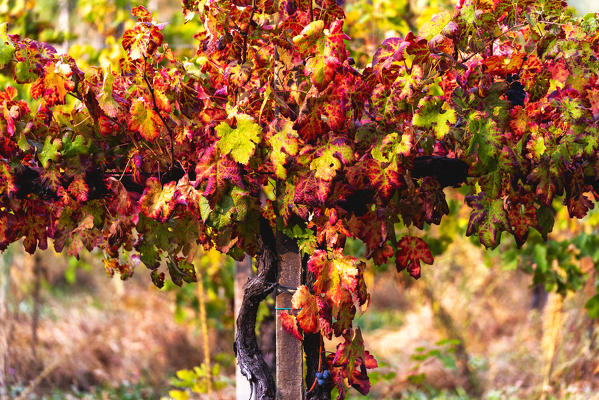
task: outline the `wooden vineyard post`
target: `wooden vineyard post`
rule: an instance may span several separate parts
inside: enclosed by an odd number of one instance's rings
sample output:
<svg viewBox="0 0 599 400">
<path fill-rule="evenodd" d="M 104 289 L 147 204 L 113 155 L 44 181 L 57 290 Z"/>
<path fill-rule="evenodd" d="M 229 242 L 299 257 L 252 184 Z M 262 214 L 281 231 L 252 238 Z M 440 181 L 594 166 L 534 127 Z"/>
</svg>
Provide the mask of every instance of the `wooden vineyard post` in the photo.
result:
<svg viewBox="0 0 599 400">
<path fill-rule="evenodd" d="M 235 317 L 235 321 L 237 321 L 241 304 L 243 299 L 244 287 L 252 272 L 252 258 L 246 255 L 244 261 L 235 261 L 235 276 L 234 297 Z M 246 400 L 251 398 L 255 398 L 255 393 L 252 392 L 252 388 L 248 379 L 242 375 L 239 365 L 236 363 L 236 376 L 235 380 L 236 384 L 236 400 Z"/>
<path fill-rule="evenodd" d="M 291 293 L 283 292 L 276 297 L 276 372 L 277 400 L 300 400 L 304 398 L 303 383 L 303 359 L 301 342 L 283 330 L 279 314 L 291 306 Z M 294 241 L 279 233 L 277 237 L 277 249 L 280 256 L 279 286 L 295 288 L 301 284 L 302 270 L 301 257 L 297 245 Z"/>
</svg>

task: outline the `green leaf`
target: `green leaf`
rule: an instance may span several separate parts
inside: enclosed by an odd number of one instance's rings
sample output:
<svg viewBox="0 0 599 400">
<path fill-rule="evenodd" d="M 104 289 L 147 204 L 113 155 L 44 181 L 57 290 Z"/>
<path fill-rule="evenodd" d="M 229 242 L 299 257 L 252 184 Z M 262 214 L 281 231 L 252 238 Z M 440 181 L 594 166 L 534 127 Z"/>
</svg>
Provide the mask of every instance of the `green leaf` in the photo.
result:
<svg viewBox="0 0 599 400">
<path fill-rule="evenodd" d="M 409 155 L 411 148 L 410 135 L 406 134 L 400 135 L 396 132 L 392 132 L 383 138 L 380 145 L 374 146 L 371 151 L 371 154 L 374 159 L 382 163 L 389 162 L 396 159 L 398 155 Z"/>
<path fill-rule="evenodd" d="M 467 1 L 469 2 L 465 2 L 464 6 L 461 8 L 460 12 L 460 16 L 463 21 L 468 25 L 466 26 L 471 26 L 475 20 L 476 18 L 476 13 L 475 2 L 471 1 Z"/>
<path fill-rule="evenodd" d="M 456 370 L 457 366 L 455 360 L 452 356 L 445 354 L 440 354 L 435 357 L 439 360 L 440 360 L 444 367 L 451 370 Z"/>
<path fill-rule="evenodd" d="M 448 105 L 448 103 L 443 103 L 442 105 L 438 102 L 425 102 L 419 109 L 413 118 L 413 124 L 420 127 L 427 128 L 435 127 L 435 135 L 438 139 L 442 139 L 449 131 L 450 125 L 455 124 L 457 120 L 455 110 Z"/>
<path fill-rule="evenodd" d="M 536 211 L 536 216 L 538 225 L 537 228 L 541 234 L 544 239 L 547 240 L 548 233 L 550 233 L 553 229 L 554 224 L 556 211 L 550 206 L 541 205 Z"/>
<path fill-rule="evenodd" d="M 586 302 L 585 307 L 588 311 L 590 319 L 591 318 L 599 318 L 599 294 L 596 295 L 592 297 Z"/>
<path fill-rule="evenodd" d="M 268 141 L 272 149 L 270 156 L 271 161 L 274 167 L 276 176 L 281 179 L 286 179 L 287 175 L 287 172 L 284 166 L 288 156 L 296 156 L 298 149 L 298 134 L 293 128 L 293 121 L 286 120 L 283 124 L 282 128 L 277 130 L 275 134 L 270 137 L 269 141 Z"/>
<path fill-rule="evenodd" d="M 200 196 L 199 201 L 199 208 L 201 217 L 203 222 L 206 222 L 212 210 L 210 206 L 209 202 L 207 198 L 203 196 Z"/>
<path fill-rule="evenodd" d="M 7 35 L 7 23 L 2 23 L 0 26 L 0 68 L 4 67 L 8 62 L 10 62 L 15 51 L 15 47 L 11 44 Z"/>
<path fill-rule="evenodd" d="M 140 259 L 148 269 L 155 270 L 159 267 L 159 262 L 160 256 L 158 250 L 153 243 L 150 243 L 145 240 L 144 239 L 141 243 L 136 246 L 136 248 L 140 255 Z"/>
<path fill-rule="evenodd" d="M 435 36 L 441 33 L 443 29 L 451 20 L 451 14 L 447 11 L 443 11 L 438 14 L 434 15 L 430 21 L 422 25 L 419 31 L 419 35 L 429 40 Z"/>
<path fill-rule="evenodd" d="M 300 52 L 307 52 L 311 50 L 323 37 L 322 33 L 325 25 L 323 20 L 318 20 L 312 22 L 303 28 L 299 35 L 298 35 L 293 38 L 293 42 L 297 47 Z"/>
<path fill-rule="evenodd" d="M 495 124 L 492 119 L 486 118 L 482 115 L 478 113 L 474 113 L 470 115 L 468 122 L 468 131 L 471 136 L 467 152 L 468 155 L 476 154 L 481 162 L 482 163 L 481 167 L 489 169 L 496 163 L 499 145 L 499 135 L 495 127 Z"/>
<path fill-rule="evenodd" d="M 353 161 L 353 152 L 350 146 L 346 144 L 336 144 L 333 142 L 324 147 L 321 154 L 310 163 L 310 169 L 315 171 L 315 178 L 330 181 L 335 177 L 337 172 L 342 165 L 342 161 L 345 163 Z"/>
<path fill-rule="evenodd" d="M 219 150 L 224 154 L 230 154 L 234 160 L 242 164 L 247 165 L 250 158 L 255 152 L 256 144 L 260 142 L 260 136 L 262 132 L 260 125 L 256 124 L 249 115 L 242 114 L 237 116 L 237 127 L 233 128 L 224 122 L 220 123 L 216 128 L 217 135 L 220 139 L 217 144 Z"/>
<path fill-rule="evenodd" d="M 114 74 L 110 65 L 104 72 L 104 80 L 101 92 L 96 97 L 99 105 L 101 109 L 105 112 L 107 116 L 114 118 L 117 117 L 118 111 L 118 104 L 115 100 L 113 96 L 113 90 Z"/>
<path fill-rule="evenodd" d="M 215 207 L 210 214 L 207 222 L 217 230 L 221 230 L 228 226 L 231 223 L 233 215 L 236 211 L 234 202 L 231 196 L 225 195 Z"/>
<path fill-rule="evenodd" d="M 56 161 L 60 155 L 59 149 L 61 148 L 62 144 L 61 140 L 57 138 L 53 139 L 49 136 L 47 136 L 42 149 L 38 156 L 41 163 L 44 168 L 48 168 L 49 164 L 49 161 Z"/>
<path fill-rule="evenodd" d="M 22 83 L 30 83 L 36 80 L 38 77 L 33 71 L 33 65 L 27 60 L 16 64 L 15 75 L 17 82 Z"/>
<path fill-rule="evenodd" d="M 542 272 L 547 272 L 549 267 L 547 259 L 547 247 L 543 244 L 535 244 L 533 251 L 533 260 L 537 265 L 538 270 Z"/>
<path fill-rule="evenodd" d="M 80 154 L 87 154 L 89 151 L 90 144 L 86 142 L 85 138 L 84 136 L 69 132 L 63 136 L 62 142 L 63 148 L 62 153 L 64 157 L 71 157 Z"/>
<path fill-rule="evenodd" d="M 466 235 L 470 236 L 477 232 L 481 244 L 488 248 L 494 248 L 499 244 L 501 232 L 508 230 L 508 222 L 507 215 L 503 207 L 503 199 L 494 200 L 489 198 L 482 192 L 476 196 L 468 196 L 466 200 L 469 206 L 473 208 L 469 220 Z"/>
<path fill-rule="evenodd" d="M 177 286 L 181 286 L 185 282 L 189 283 L 196 282 L 196 278 L 195 269 L 193 265 L 183 259 L 176 258 L 172 258 L 167 261 L 167 265 L 170 276 L 173 281 Z M 188 372 L 193 373 L 192 370 Z"/>
</svg>

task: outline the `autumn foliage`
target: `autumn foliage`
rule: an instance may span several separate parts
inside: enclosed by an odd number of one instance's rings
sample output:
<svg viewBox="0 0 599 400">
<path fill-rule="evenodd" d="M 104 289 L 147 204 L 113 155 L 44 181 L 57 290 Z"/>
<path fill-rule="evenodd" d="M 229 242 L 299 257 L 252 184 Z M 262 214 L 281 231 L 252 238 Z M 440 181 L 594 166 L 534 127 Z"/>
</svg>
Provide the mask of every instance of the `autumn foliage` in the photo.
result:
<svg viewBox="0 0 599 400">
<path fill-rule="evenodd" d="M 575 19 L 562 1 L 465 0 L 452 13 L 439 14 L 418 33 L 384 40 L 366 69 L 356 70 L 348 51 L 343 9 L 333 0 L 216 0 L 207 2 L 183 1 L 184 16 L 203 20 L 196 57 L 190 60 L 177 59 L 160 34 L 163 27 L 144 6 L 132 9 L 138 24 L 125 32 L 121 43 L 128 55 L 110 68 L 81 71 L 72 57 L 57 53 L 51 46 L 1 31 L 0 64 L 18 83 L 27 84 L 34 102 L 21 101 L 11 86 L 0 93 L 0 248 L 23 238 L 27 252 L 46 248 L 50 238 L 56 251 L 77 256 L 84 249 L 102 249 L 108 271 L 129 274 L 140 262 L 150 269 L 153 282 L 161 287 L 167 272 L 176 284 L 196 280 L 190 260 L 198 248 L 214 248 L 235 258 L 260 254 L 260 221 L 266 220 L 272 231 L 290 237 L 309 258 L 307 269 L 316 276 L 314 284 L 296 289 L 291 312 L 283 314 L 285 329 L 301 340 L 306 333 L 342 338 L 335 354 L 327 356 L 332 379 L 342 399 L 351 385 L 363 394 L 369 391 L 367 369 L 377 367 L 353 321 L 357 312 L 368 304 L 363 262 L 342 252 L 348 237 L 365 243 L 365 257 L 380 265 L 394 259 L 398 270 L 419 278 L 422 265 L 434 262 L 430 249 L 416 232 L 397 238 L 400 227 L 424 228 L 425 224 L 438 224 L 449 211 L 443 188 L 467 183 L 467 203 L 471 210 L 467 231 L 488 248 L 495 248 L 506 231 L 522 246 L 532 228 L 545 236 L 552 230 L 557 198 L 574 218 L 583 218 L 599 197 L 599 46 L 599 15 Z"/>
</svg>

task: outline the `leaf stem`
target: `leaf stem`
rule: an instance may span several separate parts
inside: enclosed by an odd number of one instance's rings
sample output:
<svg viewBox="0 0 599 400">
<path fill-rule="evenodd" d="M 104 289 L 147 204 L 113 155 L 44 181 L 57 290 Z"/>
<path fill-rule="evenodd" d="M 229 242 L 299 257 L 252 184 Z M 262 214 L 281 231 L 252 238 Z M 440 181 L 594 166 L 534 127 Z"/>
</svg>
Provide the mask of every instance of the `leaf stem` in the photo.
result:
<svg viewBox="0 0 599 400">
<path fill-rule="evenodd" d="M 252 8 L 249 19 L 248 26 L 247 26 L 245 31 L 243 34 L 243 44 L 241 62 L 243 64 L 245 63 L 247 55 L 247 46 L 249 31 L 253 21 L 253 15 L 254 17 L 256 7 L 255 0 L 253 0 L 252 3 Z"/>
</svg>

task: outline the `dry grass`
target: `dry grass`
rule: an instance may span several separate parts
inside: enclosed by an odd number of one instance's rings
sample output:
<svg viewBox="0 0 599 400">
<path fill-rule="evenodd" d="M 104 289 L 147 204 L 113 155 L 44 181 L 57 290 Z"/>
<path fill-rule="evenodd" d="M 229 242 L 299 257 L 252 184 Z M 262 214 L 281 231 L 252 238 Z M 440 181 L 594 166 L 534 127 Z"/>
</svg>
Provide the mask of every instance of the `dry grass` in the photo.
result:
<svg viewBox="0 0 599 400">
<path fill-rule="evenodd" d="M 543 392 L 558 399 L 572 398 L 591 399 L 599 398 L 599 364 L 596 325 L 586 314 L 584 303 L 588 296 L 587 290 L 568 296 L 563 302 L 559 296 L 550 294 L 548 305 L 541 311 L 531 308 L 533 292 L 530 287 L 531 277 L 519 271 L 502 271 L 499 267 L 489 268 L 484 263 L 481 251 L 464 240 L 437 259 L 435 265 L 424 270 L 422 281 L 403 288 L 393 288 L 392 273 L 376 278 L 373 303 L 380 308 L 395 302 L 410 305 L 399 312 L 403 314 L 403 323 L 398 327 L 388 326 L 365 335 L 366 346 L 386 365 L 385 370 L 396 372 L 397 378 L 391 382 L 382 382 L 375 386 L 375 398 L 395 398 L 402 391 L 412 386 L 407 378 L 416 372 L 426 374 L 427 384 L 437 388 L 454 388 L 466 386 L 465 376 L 455 371 L 445 369 L 439 361 L 433 358 L 416 371 L 410 369 L 417 363 L 409 359 L 417 347 L 435 348 L 435 342 L 448 337 L 446 327 L 440 326 L 435 316 L 439 312 L 422 293 L 421 285 L 432 287 L 437 301 L 451 316 L 458 334 L 462 336 L 468 354 L 486 394 L 509 391 L 517 399 L 539 399 Z"/>
<path fill-rule="evenodd" d="M 194 328 L 176 324 L 174 317 L 174 292 L 162 292 L 154 288 L 142 267 L 131 280 L 123 282 L 116 278 L 108 279 L 100 266 L 95 266 L 90 272 L 78 271 L 76 285 L 70 286 L 64 282 L 64 261 L 47 252 L 41 260 L 46 264 L 46 278 L 50 285 L 42 289 L 37 347 L 32 347 L 32 320 L 30 287 L 25 284 L 21 287 L 14 282 L 31 282 L 31 260 L 27 257 L 18 257 L 13 268 L 13 282 L 9 299 L 8 346 L 5 356 L 7 363 L 7 380 L 9 385 L 26 386 L 51 364 L 52 369 L 36 388 L 38 394 L 50 392 L 55 389 L 68 390 L 74 388 L 85 391 L 95 386 L 117 385 L 124 381 L 136 382 L 143 381 L 149 386 L 164 389 L 168 383 L 168 379 L 176 370 L 200 365 L 202 361 L 201 341 Z M 228 341 L 233 335 L 211 335 L 214 341 Z M 214 342 L 212 348 L 222 348 L 225 344 Z"/>
</svg>

